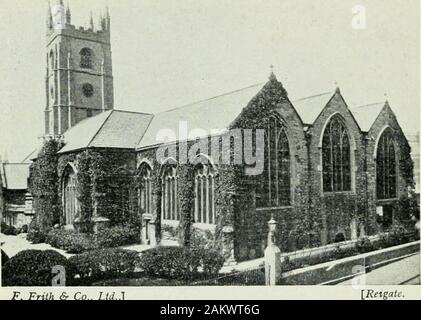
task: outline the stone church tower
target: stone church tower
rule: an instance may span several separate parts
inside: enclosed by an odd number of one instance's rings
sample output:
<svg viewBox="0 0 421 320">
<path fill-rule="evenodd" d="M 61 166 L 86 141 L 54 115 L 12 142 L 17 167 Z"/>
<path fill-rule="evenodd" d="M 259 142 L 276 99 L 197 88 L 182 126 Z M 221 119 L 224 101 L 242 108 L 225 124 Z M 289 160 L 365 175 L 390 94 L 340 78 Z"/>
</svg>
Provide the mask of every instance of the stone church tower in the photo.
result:
<svg viewBox="0 0 421 320">
<path fill-rule="evenodd" d="M 48 5 L 47 15 L 46 52 L 46 97 L 45 120 L 45 134 L 55 136 L 63 134 L 68 129 L 84 119 L 113 108 L 113 90 L 112 61 L 110 39 L 110 16 L 107 8 L 106 14 L 100 17 L 99 28 L 96 28 L 91 15 L 88 27 L 76 27 L 71 24 L 71 13 L 69 7 L 64 7 L 62 0 L 57 4 L 53 6 Z"/>
</svg>

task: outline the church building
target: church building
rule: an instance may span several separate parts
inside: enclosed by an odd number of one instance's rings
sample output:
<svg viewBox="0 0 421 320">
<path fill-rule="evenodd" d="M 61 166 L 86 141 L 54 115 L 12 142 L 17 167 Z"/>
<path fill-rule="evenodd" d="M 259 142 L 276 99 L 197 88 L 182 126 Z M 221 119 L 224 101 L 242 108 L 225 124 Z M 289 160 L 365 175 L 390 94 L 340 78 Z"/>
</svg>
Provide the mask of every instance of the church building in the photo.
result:
<svg viewBox="0 0 421 320">
<path fill-rule="evenodd" d="M 60 5 L 54 13 L 49 7 L 47 20 L 45 140 L 58 139 L 61 144 L 57 154 L 57 193 L 58 223 L 66 228 L 86 229 L 83 225 L 90 224 L 94 230 L 134 220 L 141 224 L 140 242 L 156 246 L 164 239 L 176 239 L 186 243 L 196 236 L 221 250 L 228 261 L 241 261 L 262 256 L 267 243 L 268 222 L 272 217 L 278 224 L 276 240 L 283 252 L 357 238 L 383 231 L 399 220 L 399 199 L 408 195 L 408 190 L 414 187 L 409 144 L 390 105 L 386 102 L 366 107 L 350 108 L 337 87 L 335 91 L 291 101 L 285 88 L 272 72 L 267 82 L 251 86 L 157 114 L 123 111 L 114 108 L 109 13 L 100 19 L 100 29 L 91 21 L 89 28 L 77 28 L 71 24 L 71 10 Z M 245 154 L 262 157 L 261 172 L 250 173 L 257 163 L 245 163 Z M 197 132 L 194 136 L 180 136 L 180 128 L 184 125 Z M 263 140 L 259 140 L 258 132 L 263 132 Z M 163 133 L 176 132 L 175 136 Z"/>
</svg>

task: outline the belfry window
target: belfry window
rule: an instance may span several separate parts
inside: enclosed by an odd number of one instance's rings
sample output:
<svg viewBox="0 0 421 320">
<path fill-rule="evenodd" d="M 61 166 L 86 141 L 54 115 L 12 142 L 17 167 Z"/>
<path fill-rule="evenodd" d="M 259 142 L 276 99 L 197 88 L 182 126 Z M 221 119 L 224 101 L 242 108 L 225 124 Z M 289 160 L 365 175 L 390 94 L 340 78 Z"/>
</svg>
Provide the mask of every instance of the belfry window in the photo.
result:
<svg viewBox="0 0 421 320">
<path fill-rule="evenodd" d="M 92 97 L 94 93 L 94 89 L 92 85 L 90 83 L 86 83 L 82 85 L 82 87 L 83 95 L 87 98 L 88 98 Z"/>
<path fill-rule="evenodd" d="M 164 165 L 162 176 L 162 191 L 161 208 L 162 220 L 174 220 L 178 221 L 180 218 L 179 214 L 178 199 L 178 187 L 177 185 L 178 181 L 177 170 L 176 166 L 171 164 Z"/>
<path fill-rule="evenodd" d="M 351 152 L 349 136 L 344 123 L 339 116 L 334 116 L 329 122 L 326 127 L 323 135 L 322 148 L 323 185 L 323 192 L 334 192 L 351 191 Z"/>
<path fill-rule="evenodd" d="M 397 188 L 397 165 L 395 148 L 394 143 L 393 134 L 391 129 L 386 129 L 383 133 L 379 140 L 377 148 L 376 163 L 376 179 L 377 199 L 388 199 L 395 198 L 397 194 L 396 192 Z"/>
<path fill-rule="evenodd" d="M 256 192 L 256 203 L 257 207 L 274 207 L 291 205 L 291 176 L 290 153 L 289 144 L 285 128 L 277 117 L 270 117 L 267 121 L 265 131 L 265 157 L 264 170 L 259 179 Z"/>
<path fill-rule="evenodd" d="M 200 223 L 211 224 L 215 224 L 215 216 L 214 193 L 215 186 L 214 181 L 214 170 L 211 164 L 206 164 L 198 163 L 195 168 L 195 222 Z"/>
<path fill-rule="evenodd" d="M 92 62 L 93 54 L 91 49 L 87 48 L 83 48 L 80 52 L 80 67 L 84 69 L 92 69 Z"/>
</svg>

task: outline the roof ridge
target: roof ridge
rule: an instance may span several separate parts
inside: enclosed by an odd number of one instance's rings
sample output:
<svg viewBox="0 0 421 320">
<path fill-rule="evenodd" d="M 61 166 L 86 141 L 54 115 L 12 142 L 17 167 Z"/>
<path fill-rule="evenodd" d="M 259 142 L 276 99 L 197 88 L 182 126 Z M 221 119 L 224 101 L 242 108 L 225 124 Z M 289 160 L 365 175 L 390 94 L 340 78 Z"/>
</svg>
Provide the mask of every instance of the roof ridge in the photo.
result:
<svg viewBox="0 0 421 320">
<path fill-rule="evenodd" d="M 373 106 L 378 105 L 383 105 L 384 107 L 384 102 L 374 102 L 372 103 L 366 104 L 353 107 L 350 109 L 356 109 L 360 108 Z"/>
<path fill-rule="evenodd" d="M 32 163 L 28 162 L 24 163 L 20 162 L 2 162 L 2 164 L 7 165 L 29 165 Z"/>
<path fill-rule="evenodd" d="M 104 126 L 105 124 L 109 119 L 111 115 L 114 111 L 114 109 L 111 109 L 111 112 L 110 112 L 102 123 L 97 130 L 93 136 L 87 144 L 86 147 L 88 148 L 98 135 L 101 130 Z"/>
<path fill-rule="evenodd" d="M 112 109 L 112 111 L 120 112 L 129 113 L 137 114 L 148 115 L 153 115 L 151 116 L 155 115 L 151 113 L 142 112 L 127 110 L 116 109 Z"/>
<path fill-rule="evenodd" d="M 136 149 L 139 144 L 140 144 L 142 140 L 149 128 L 152 122 L 155 117 L 155 115 L 152 115 L 152 116 L 147 126 L 146 127 L 146 128 L 138 141 L 135 145 L 134 148 Z"/>
<path fill-rule="evenodd" d="M 310 96 L 305 97 L 293 100 L 290 102 L 297 102 L 313 98 L 322 96 L 330 94 L 332 94 L 332 92 L 330 91 L 328 92 L 317 94 Z"/>
<path fill-rule="evenodd" d="M 38 147 L 34 149 L 28 154 L 27 155 L 22 161 L 21 163 L 27 163 L 24 161 L 28 160 L 30 161 L 31 159 L 30 158 L 38 149 Z"/>
<path fill-rule="evenodd" d="M 221 97 L 225 96 L 248 89 L 259 86 L 264 84 L 264 82 L 262 82 L 235 90 L 228 92 L 215 96 L 205 99 L 200 100 L 190 103 L 178 107 L 172 108 L 158 113 L 156 114 L 160 114 L 176 110 L 184 108 L 199 103 L 215 99 Z"/>
</svg>

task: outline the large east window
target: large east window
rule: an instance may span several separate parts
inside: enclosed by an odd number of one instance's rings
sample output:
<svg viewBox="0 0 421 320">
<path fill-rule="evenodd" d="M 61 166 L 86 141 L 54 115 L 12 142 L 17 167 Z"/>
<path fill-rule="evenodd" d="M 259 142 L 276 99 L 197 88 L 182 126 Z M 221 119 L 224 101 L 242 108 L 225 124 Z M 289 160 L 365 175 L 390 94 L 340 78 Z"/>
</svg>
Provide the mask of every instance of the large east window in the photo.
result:
<svg viewBox="0 0 421 320">
<path fill-rule="evenodd" d="M 351 191 L 351 156 L 350 139 L 345 124 L 340 116 L 336 115 L 329 122 L 326 127 L 323 135 L 322 148 L 323 192 L 334 192 Z"/>
<path fill-rule="evenodd" d="M 264 150 L 265 156 L 264 170 L 259 179 L 256 192 L 256 205 L 260 208 L 286 206 L 291 204 L 291 178 L 290 153 L 289 144 L 285 128 L 277 117 L 269 117 L 266 123 L 265 134 L 265 146 Z"/>
<path fill-rule="evenodd" d="M 390 199 L 396 197 L 397 173 L 397 165 L 395 148 L 394 143 L 393 134 L 391 129 L 386 129 L 381 136 L 379 140 L 377 148 L 376 163 L 376 179 L 377 199 Z"/>
</svg>

